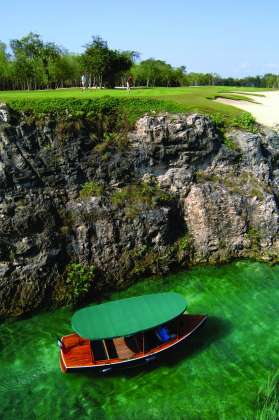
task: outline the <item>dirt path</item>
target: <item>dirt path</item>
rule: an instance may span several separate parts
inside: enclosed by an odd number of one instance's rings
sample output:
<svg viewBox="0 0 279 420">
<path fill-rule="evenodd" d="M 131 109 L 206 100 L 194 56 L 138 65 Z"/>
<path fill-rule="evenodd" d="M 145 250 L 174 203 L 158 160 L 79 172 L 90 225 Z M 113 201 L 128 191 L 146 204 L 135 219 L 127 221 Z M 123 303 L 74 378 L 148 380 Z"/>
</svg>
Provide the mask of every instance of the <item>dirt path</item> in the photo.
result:
<svg viewBox="0 0 279 420">
<path fill-rule="evenodd" d="M 272 91 L 256 92 L 265 96 L 254 96 L 249 92 L 243 92 L 245 91 L 236 93 L 248 95 L 257 103 L 253 103 L 246 101 L 234 100 L 230 99 L 220 98 L 216 99 L 216 101 L 225 104 L 231 105 L 241 109 L 249 112 L 256 118 L 257 122 L 266 126 L 271 127 L 279 126 L 279 91 Z"/>
</svg>

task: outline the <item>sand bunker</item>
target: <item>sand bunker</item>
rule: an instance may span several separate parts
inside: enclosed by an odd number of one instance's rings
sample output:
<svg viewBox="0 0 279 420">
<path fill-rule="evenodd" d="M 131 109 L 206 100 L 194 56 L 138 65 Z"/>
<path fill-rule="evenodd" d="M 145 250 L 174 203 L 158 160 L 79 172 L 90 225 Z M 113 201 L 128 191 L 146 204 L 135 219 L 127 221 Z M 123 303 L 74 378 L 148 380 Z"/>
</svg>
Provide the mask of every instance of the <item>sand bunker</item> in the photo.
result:
<svg viewBox="0 0 279 420">
<path fill-rule="evenodd" d="M 257 93 L 265 96 L 255 96 L 250 92 L 242 92 L 234 92 L 237 94 L 242 94 L 248 96 L 252 99 L 258 103 L 253 103 L 246 101 L 235 100 L 222 98 L 217 98 L 216 101 L 224 104 L 231 105 L 251 113 L 259 123 L 269 127 L 274 127 L 279 126 L 279 91 L 269 91 L 257 92 Z"/>
</svg>

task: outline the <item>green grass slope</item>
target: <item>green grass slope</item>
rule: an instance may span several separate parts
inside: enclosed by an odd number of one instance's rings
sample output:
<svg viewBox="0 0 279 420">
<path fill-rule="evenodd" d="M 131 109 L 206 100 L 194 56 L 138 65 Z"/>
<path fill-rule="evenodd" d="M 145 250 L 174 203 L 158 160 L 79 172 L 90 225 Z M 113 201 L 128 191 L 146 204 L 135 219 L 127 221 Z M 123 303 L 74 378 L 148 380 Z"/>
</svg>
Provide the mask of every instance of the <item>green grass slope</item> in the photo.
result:
<svg viewBox="0 0 279 420">
<path fill-rule="evenodd" d="M 244 88 L 221 87 L 211 86 L 207 87 L 149 88 L 136 88 L 129 92 L 123 89 L 89 89 L 85 91 L 78 88 L 35 91 L 4 91 L 0 92 L 0 102 L 6 102 L 10 104 L 12 108 L 19 110 L 32 110 L 37 114 L 43 114 L 49 112 L 60 114 L 67 110 L 71 113 L 75 113 L 79 112 L 85 114 L 89 112 L 95 112 L 98 107 L 104 107 L 105 102 L 110 107 L 120 107 L 126 110 L 127 115 L 131 116 L 131 121 L 145 113 L 153 111 L 158 112 L 164 111 L 173 112 L 198 112 L 216 116 L 216 115 L 226 123 L 230 125 L 233 120 L 241 118 L 244 112 L 238 108 L 213 101 L 216 97 L 253 101 L 249 96 L 241 94 Z M 257 89 L 245 88 L 245 91 L 253 92 L 257 94 L 264 93 L 261 89 Z"/>
</svg>

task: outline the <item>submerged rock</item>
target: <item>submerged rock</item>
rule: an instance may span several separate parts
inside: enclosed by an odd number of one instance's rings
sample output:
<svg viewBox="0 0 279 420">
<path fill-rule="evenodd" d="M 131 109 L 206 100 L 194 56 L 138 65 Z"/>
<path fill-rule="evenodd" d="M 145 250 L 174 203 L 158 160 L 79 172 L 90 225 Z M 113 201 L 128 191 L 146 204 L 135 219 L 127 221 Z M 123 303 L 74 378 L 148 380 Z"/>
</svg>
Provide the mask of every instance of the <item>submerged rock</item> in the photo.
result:
<svg viewBox="0 0 279 420">
<path fill-rule="evenodd" d="M 277 260 L 279 248 L 278 230 L 279 146 L 279 135 L 269 130 L 256 134 L 234 130 L 226 134 L 227 142 L 222 138 L 208 118 L 199 114 L 145 116 L 138 121 L 133 132 L 129 133 L 125 147 L 113 142 L 107 144 L 94 136 L 87 126 L 80 126 L 73 131 L 62 129 L 60 121 L 28 122 L 23 115 L 20 121 L 11 123 L 10 111 L 0 104 L 0 243 L 0 316 L 19 315 L 52 303 L 65 303 L 64 296 L 67 292 L 67 267 L 73 262 L 85 267 L 96 266 L 96 275 L 92 284 L 95 295 L 99 292 L 124 286 L 141 276 L 167 272 L 178 265 L 223 262 L 235 257 L 254 257 L 265 260 Z"/>
</svg>

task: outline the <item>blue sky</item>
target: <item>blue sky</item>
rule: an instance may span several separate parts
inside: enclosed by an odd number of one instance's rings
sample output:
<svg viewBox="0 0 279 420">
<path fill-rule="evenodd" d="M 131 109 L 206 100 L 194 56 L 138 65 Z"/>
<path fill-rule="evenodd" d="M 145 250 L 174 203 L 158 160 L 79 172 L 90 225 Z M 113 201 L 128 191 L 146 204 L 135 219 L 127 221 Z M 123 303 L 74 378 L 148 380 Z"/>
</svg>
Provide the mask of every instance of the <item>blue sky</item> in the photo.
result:
<svg viewBox="0 0 279 420">
<path fill-rule="evenodd" d="M 81 52 L 83 45 L 89 41 L 92 35 L 99 35 L 107 41 L 112 48 L 137 50 L 143 59 L 151 57 L 163 59 L 175 66 L 186 65 L 188 71 L 215 72 L 225 76 L 244 76 L 250 74 L 262 74 L 268 72 L 279 72 L 279 49 L 278 45 L 279 33 L 279 0 L 257 0 L 196 0 L 142 0 L 138 1 L 114 0 L 44 0 L 2 0 L 0 7 L 1 24 L 0 29 L 0 40 L 8 43 L 10 39 L 19 38 L 31 31 L 41 34 L 44 41 L 53 41 L 73 52 Z"/>
</svg>

